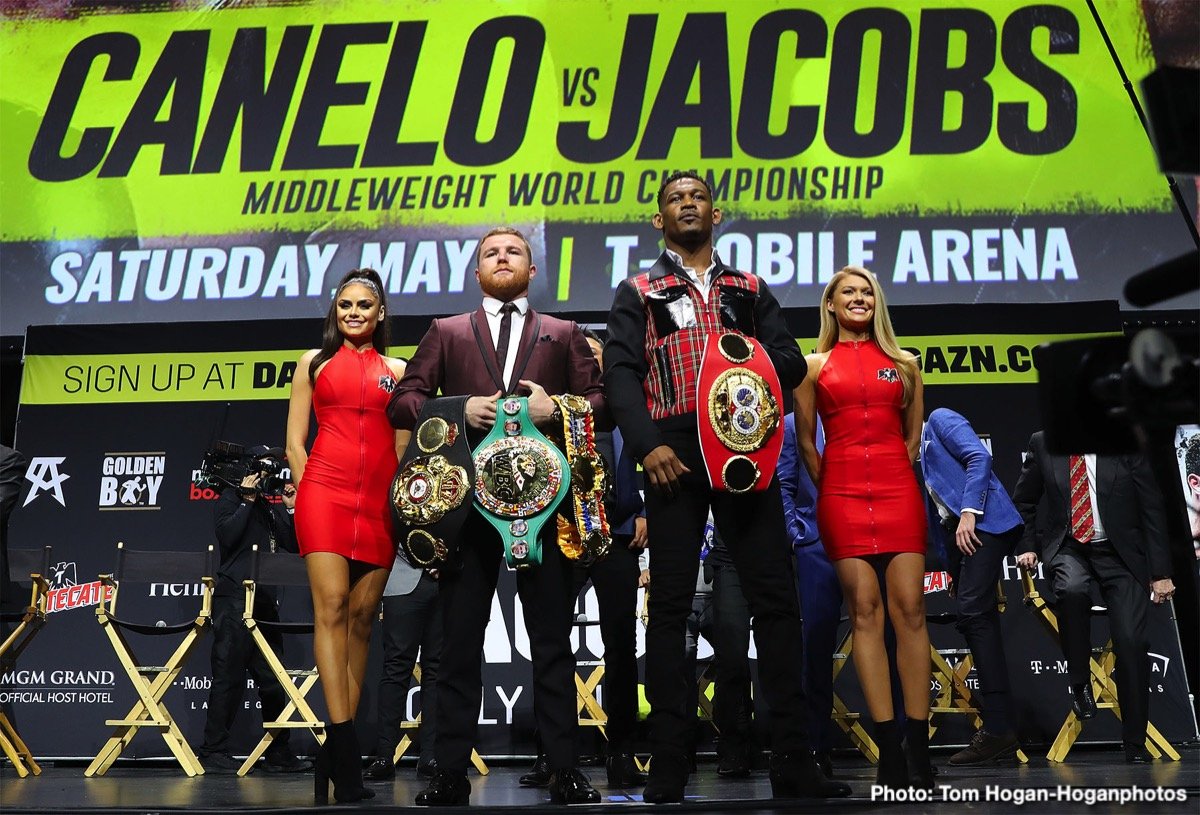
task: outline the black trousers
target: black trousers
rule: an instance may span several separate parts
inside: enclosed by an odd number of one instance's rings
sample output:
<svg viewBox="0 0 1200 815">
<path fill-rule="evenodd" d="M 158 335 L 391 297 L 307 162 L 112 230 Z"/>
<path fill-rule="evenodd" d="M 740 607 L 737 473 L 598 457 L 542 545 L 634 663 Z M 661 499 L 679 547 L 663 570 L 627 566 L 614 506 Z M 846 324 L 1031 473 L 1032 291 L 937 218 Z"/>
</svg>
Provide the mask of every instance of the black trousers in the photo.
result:
<svg viewBox="0 0 1200 815">
<path fill-rule="evenodd" d="M 1089 660 L 1091 649 L 1091 586 L 1097 582 L 1105 604 L 1116 656 L 1115 676 L 1122 715 L 1122 739 L 1126 744 L 1141 745 L 1145 742 L 1149 701 L 1149 667 L 1147 625 L 1149 610 L 1149 586 L 1141 584 L 1124 563 L 1110 541 L 1093 542 L 1082 544 L 1067 538 L 1050 562 L 1063 650 L 1067 660 L 1069 681 L 1076 686 L 1090 681 Z"/>
<path fill-rule="evenodd" d="M 210 689 L 203 744 L 198 752 L 202 755 L 220 753 L 231 754 L 230 731 L 237 714 L 243 707 L 247 670 L 252 676 L 260 698 L 263 721 L 277 720 L 287 702 L 286 694 L 264 657 L 259 652 L 243 621 L 244 599 L 241 595 L 218 595 L 213 598 L 213 635 L 211 655 L 212 684 Z M 257 620 L 279 621 L 278 613 L 274 602 L 260 595 L 256 598 L 255 615 Z M 291 730 L 282 727 L 268 752 L 287 750 Z M 278 654 L 283 644 L 279 633 L 264 631 L 264 635 Z"/>
<path fill-rule="evenodd" d="M 434 754 L 440 768 L 465 775 L 475 742 L 482 695 L 482 665 L 484 638 L 503 555 L 500 538 L 490 523 L 473 510 L 460 532 L 462 569 L 439 579 L 445 641 L 440 668 L 437 706 L 438 728 Z M 552 769 L 568 768 L 576 765 L 576 741 L 577 711 L 574 679 L 575 659 L 570 640 L 572 622 L 573 586 L 572 565 L 555 543 L 555 524 L 552 518 L 541 529 L 543 560 L 540 565 L 517 573 L 517 587 L 523 606 L 532 656 L 535 721 Z"/>
<path fill-rule="evenodd" d="M 771 711 L 771 742 L 776 752 L 792 752 L 809 749 L 802 675 L 802 631 L 793 579 L 791 551 L 785 528 L 778 480 L 774 478 L 766 491 L 734 495 L 710 490 L 695 433 L 665 433 L 664 440 L 691 471 L 682 477 L 680 493 L 668 500 L 651 487 L 646 494 L 647 523 L 652 557 L 646 663 L 646 689 L 651 708 L 650 719 L 653 751 L 681 755 L 687 752 L 695 699 L 687 694 L 692 684 L 685 675 L 685 622 L 692 605 L 702 534 L 710 506 L 719 532 L 736 567 L 754 619 L 760 681 L 766 702 Z"/>
<path fill-rule="evenodd" d="M 1004 559 L 1011 553 L 1020 534 L 1020 527 L 1000 535 L 993 535 L 976 529 L 976 534 L 982 544 L 973 555 L 966 556 L 952 542 L 947 549 L 954 581 L 957 616 L 956 627 L 966 640 L 973 656 L 980 688 L 979 701 L 983 729 L 996 736 L 1012 732 L 1015 723 L 1011 690 L 998 610 L 996 606 L 996 590 Z"/>
<path fill-rule="evenodd" d="M 748 652 L 751 634 L 751 614 L 736 567 L 718 566 L 714 568 L 712 601 L 713 617 L 713 644 L 716 662 L 713 707 L 714 722 L 720 734 L 718 749 L 720 754 L 737 753 L 749 749 L 753 737 L 751 721 L 754 710 L 751 691 L 751 672 Z"/>
<path fill-rule="evenodd" d="M 383 597 L 383 669 L 378 691 L 376 756 L 390 759 L 401 737 L 401 725 L 405 717 L 405 703 L 419 651 L 421 663 L 421 753 L 423 758 L 432 758 L 438 722 L 436 711 L 438 679 L 443 641 L 443 620 L 440 610 L 438 582 L 425 573 L 409 594 Z"/>
<path fill-rule="evenodd" d="M 578 566 L 574 568 L 573 598 L 590 579 L 595 589 L 599 613 L 599 626 L 604 648 L 604 707 L 609 720 L 606 728 L 610 754 L 633 752 L 638 700 L 637 688 L 636 633 L 637 587 L 639 572 L 637 555 L 628 548 L 629 536 L 614 537 L 611 550 L 603 560 L 586 567 Z"/>
</svg>

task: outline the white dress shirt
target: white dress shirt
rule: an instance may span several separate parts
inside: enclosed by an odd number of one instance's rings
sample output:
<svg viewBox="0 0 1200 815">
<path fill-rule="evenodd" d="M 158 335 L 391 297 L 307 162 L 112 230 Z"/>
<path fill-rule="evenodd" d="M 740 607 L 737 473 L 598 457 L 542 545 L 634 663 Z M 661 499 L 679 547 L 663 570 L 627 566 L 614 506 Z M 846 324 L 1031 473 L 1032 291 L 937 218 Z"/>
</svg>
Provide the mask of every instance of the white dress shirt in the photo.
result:
<svg viewBox="0 0 1200 815">
<path fill-rule="evenodd" d="M 713 272 L 719 261 L 716 249 L 713 250 L 711 262 L 702 280 L 696 269 L 685 265 L 681 256 L 670 249 L 665 249 L 666 253 L 675 263 L 684 270 L 687 278 L 700 292 L 703 299 L 707 302 Z"/>
<path fill-rule="evenodd" d="M 509 384 L 515 366 L 526 315 L 529 309 L 529 301 L 527 297 L 520 297 L 512 301 L 517 310 L 512 314 L 510 340 L 502 374 L 505 385 Z M 502 317 L 501 310 L 503 302 L 491 296 L 485 296 L 482 301 L 483 308 L 486 312 L 493 348 L 499 348 L 499 334 Z"/>
</svg>

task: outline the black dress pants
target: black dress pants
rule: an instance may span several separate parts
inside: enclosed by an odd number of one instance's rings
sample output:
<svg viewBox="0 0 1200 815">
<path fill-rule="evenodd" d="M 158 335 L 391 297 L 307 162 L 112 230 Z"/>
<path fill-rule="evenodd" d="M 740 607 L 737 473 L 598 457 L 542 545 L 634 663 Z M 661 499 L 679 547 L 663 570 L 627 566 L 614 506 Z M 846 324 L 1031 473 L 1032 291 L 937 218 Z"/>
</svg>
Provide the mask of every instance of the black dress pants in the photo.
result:
<svg viewBox="0 0 1200 815">
<path fill-rule="evenodd" d="M 462 569 L 440 577 L 444 638 L 437 699 L 438 730 L 434 753 L 440 768 L 465 775 L 476 737 L 482 694 L 482 666 L 484 638 L 503 557 L 502 544 L 496 531 L 477 511 L 472 511 L 460 532 Z M 536 725 L 552 769 L 568 768 L 576 765 L 576 741 L 577 711 L 574 679 L 575 659 L 570 643 L 573 578 L 571 562 L 562 554 L 555 540 L 556 525 L 551 517 L 541 529 L 542 564 L 517 573 L 517 589 L 522 601 L 533 666 L 534 710 Z"/>
<path fill-rule="evenodd" d="M 575 566 L 573 596 L 577 596 L 589 578 L 594 586 L 599 610 L 599 626 L 604 648 L 604 707 L 609 720 L 606 728 L 610 754 L 633 752 L 638 700 L 637 690 L 636 631 L 637 593 L 639 572 L 637 555 L 628 548 L 630 537 L 615 535 L 610 553 L 603 559 L 586 567 Z"/>
<path fill-rule="evenodd" d="M 779 485 L 775 477 L 766 491 L 741 494 L 715 492 L 709 487 L 695 432 L 664 433 L 664 440 L 691 471 L 681 477 L 679 494 L 666 499 L 651 487 L 646 494 L 648 532 L 652 555 L 646 663 L 646 689 L 651 708 L 650 718 L 653 752 L 684 756 L 690 745 L 690 725 L 694 721 L 695 697 L 688 695 L 692 684 L 685 675 L 685 622 L 692 606 L 701 541 L 710 506 L 719 533 L 735 565 L 754 620 L 760 679 L 766 702 L 771 711 L 771 741 L 775 752 L 796 752 L 809 749 L 802 675 L 802 630 L 793 578 L 791 550 L 785 527 Z"/>
<path fill-rule="evenodd" d="M 722 565 L 713 568 L 713 646 L 716 657 L 715 686 L 713 701 L 713 718 L 720 735 L 718 750 L 721 755 L 737 755 L 750 749 L 753 707 L 750 662 L 748 653 L 751 634 L 751 615 L 749 605 L 743 592 L 739 575 L 735 567 Z"/>
<path fill-rule="evenodd" d="M 1122 716 L 1122 740 L 1128 745 L 1141 745 L 1145 742 L 1149 700 L 1149 643 L 1146 630 L 1149 611 L 1149 586 L 1141 584 L 1125 564 L 1110 541 L 1079 543 L 1068 537 L 1050 562 L 1063 650 L 1067 660 L 1069 681 L 1073 686 L 1090 682 L 1089 658 L 1091 651 L 1091 585 L 1097 582 L 1105 605 L 1116 656 L 1115 676 Z"/>
<path fill-rule="evenodd" d="M 1003 735 L 1012 731 L 1015 724 L 1011 691 L 998 609 L 996 603 L 996 589 L 1004 560 L 1012 551 L 1019 536 L 1020 527 L 1000 535 L 975 530 L 981 545 L 972 556 L 965 555 L 953 544 L 949 545 L 948 554 L 954 579 L 957 616 L 956 627 L 966 640 L 973 657 L 979 682 L 980 713 L 984 730 L 993 735 Z"/>
<path fill-rule="evenodd" d="M 263 722 L 277 720 L 287 702 L 286 694 L 264 657 L 259 652 L 243 621 L 244 599 L 241 595 L 216 595 L 212 600 L 213 634 L 211 657 L 212 684 L 210 690 L 203 743 L 199 755 L 231 754 L 230 731 L 238 711 L 242 709 L 246 683 L 246 671 L 250 672 L 259 694 Z M 265 597 L 258 596 L 254 612 L 257 620 L 279 621 L 278 613 L 274 603 Z M 282 728 L 274 739 L 269 752 L 287 750 L 291 729 Z M 264 631 L 264 635 L 278 654 L 282 648 L 282 639 L 278 633 Z"/>
<path fill-rule="evenodd" d="M 421 705 L 422 715 L 420 733 L 422 757 L 432 758 L 437 731 L 437 689 L 443 638 L 443 621 L 440 609 L 438 582 L 423 572 L 418 583 L 409 594 L 383 597 L 383 671 L 379 685 L 377 715 L 378 722 L 376 756 L 391 759 L 400 740 L 401 725 L 405 717 L 405 702 L 419 652 L 421 663 Z"/>
</svg>

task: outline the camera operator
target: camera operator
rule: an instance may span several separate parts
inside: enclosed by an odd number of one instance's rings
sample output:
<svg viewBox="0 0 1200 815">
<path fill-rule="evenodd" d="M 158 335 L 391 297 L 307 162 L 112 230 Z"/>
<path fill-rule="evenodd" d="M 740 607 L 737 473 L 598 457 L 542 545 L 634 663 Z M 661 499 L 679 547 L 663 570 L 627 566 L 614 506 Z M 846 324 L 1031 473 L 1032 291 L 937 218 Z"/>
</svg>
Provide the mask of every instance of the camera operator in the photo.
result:
<svg viewBox="0 0 1200 815">
<path fill-rule="evenodd" d="M 220 563 L 213 601 L 212 683 L 209 697 L 203 747 L 197 752 L 206 772 L 218 774 L 236 773 L 241 764 L 230 754 L 230 730 L 238 710 L 242 708 L 247 669 L 252 674 L 261 702 L 263 721 L 277 720 L 287 701 L 286 694 L 255 644 L 243 621 L 244 601 L 243 579 L 249 578 L 253 545 L 265 550 L 298 551 L 293 522 L 296 488 L 290 482 L 282 487 L 281 505 L 269 502 L 263 493 L 282 456 L 282 449 L 259 445 L 246 450 L 247 459 L 261 466 L 250 464 L 238 487 L 225 486 L 214 510 L 215 530 L 220 549 Z M 264 770 L 276 773 L 302 772 L 312 768 L 312 762 L 299 759 L 289 746 L 289 729 L 282 729 L 266 752 Z M 267 587 L 260 587 L 256 593 L 254 616 L 260 620 L 278 620 L 276 595 Z M 282 647 L 278 634 L 265 633 L 277 649 Z"/>
</svg>

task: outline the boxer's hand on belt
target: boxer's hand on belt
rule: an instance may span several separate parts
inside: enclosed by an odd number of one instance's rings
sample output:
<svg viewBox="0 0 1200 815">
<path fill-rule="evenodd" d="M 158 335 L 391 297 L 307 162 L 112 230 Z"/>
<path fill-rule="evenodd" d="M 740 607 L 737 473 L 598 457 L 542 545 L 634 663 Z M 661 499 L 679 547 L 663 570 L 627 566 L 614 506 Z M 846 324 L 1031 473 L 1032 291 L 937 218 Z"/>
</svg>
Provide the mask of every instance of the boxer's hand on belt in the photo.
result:
<svg viewBox="0 0 1200 815">
<path fill-rule="evenodd" d="M 673 497 L 680 491 L 679 476 L 691 472 L 678 458 L 671 447 L 664 444 L 655 448 L 643 458 L 643 469 L 651 484 L 660 494 L 666 497 Z"/>
<path fill-rule="evenodd" d="M 470 397 L 467 401 L 465 406 L 466 420 L 469 425 L 477 429 L 491 429 L 495 424 L 497 409 L 497 402 L 502 394 L 499 390 L 492 395 L 486 397 L 476 396 Z"/>
<path fill-rule="evenodd" d="M 552 417 L 558 409 L 557 403 L 553 401 L 542 386 L 534 381 L 522 379 L 518 384 L 529 389 L 531 393 L 528 399 L 528 411 L 530 418 L 536 426 L 543 427 L 549 424 Z M 561 432 L 561 420 L 557 429 Z"/>
</svg>

